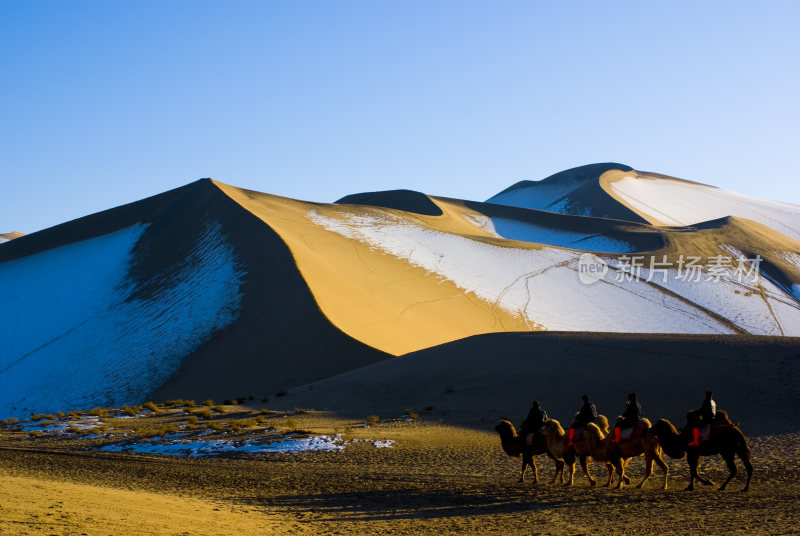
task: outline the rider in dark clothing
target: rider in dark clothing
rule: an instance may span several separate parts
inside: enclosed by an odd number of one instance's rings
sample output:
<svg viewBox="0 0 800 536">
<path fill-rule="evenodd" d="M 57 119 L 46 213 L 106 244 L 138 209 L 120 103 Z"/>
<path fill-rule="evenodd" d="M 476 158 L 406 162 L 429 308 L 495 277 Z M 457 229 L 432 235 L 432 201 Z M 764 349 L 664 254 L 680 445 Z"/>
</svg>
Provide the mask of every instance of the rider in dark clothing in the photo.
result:
<svg viewBox="0 0 800 536">
<path fill-rule="evenodd" d="M 696 411 L 699 422 L 692 423 L 693 441 L 688 444 L 688 446 L 700 446 L 700 428 L 704 426 L 709 425 L 713 422 L 716 414 L 716 404 L 713 398 L 713 391 L 706 391 L 704 399 L 700 409 Z"/>
<path fill-rule="evenodd" d="M 530 433 L 538 433 L 547 417 L 546 411 L 542 409 L 539 401 L 533 401 L 532 406 L 526 418 L 521 425 L 521 431 L 520 435 L 525 436 Z"/>
<path fill-rule="evenodd" d="M 622 415 L 622 417 L 617 423 L 615 427 L 615 437 L 613 441 L 615 443 L 619 443 L 622 428 L 631 428 L 637 425 L 642 419 L 642 406 L 638 401 L 636 393 L 629 393 L 625 410 Z"/>
<path fill-rule="evenodd" d="M 569 430 L 569 445 L 573 445 L 573 440 L 575 436 L 576 428 L 582 427 L 597 418 L 597 411 L 595 405 L 590 402 L 588 395 L 582 395 L 583 404 L 579 412 L 576 416 Z"/>
</svg>

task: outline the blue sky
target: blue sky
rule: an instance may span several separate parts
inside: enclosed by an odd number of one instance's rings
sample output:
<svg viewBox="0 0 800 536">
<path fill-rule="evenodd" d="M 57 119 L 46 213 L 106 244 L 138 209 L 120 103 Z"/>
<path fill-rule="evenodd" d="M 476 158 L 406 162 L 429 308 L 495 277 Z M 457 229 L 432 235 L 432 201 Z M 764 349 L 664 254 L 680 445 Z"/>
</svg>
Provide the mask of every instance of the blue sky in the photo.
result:
<svg viewBox="0 0 800 536">
<path fill-rule="evenodd" d="M 750 195 L 800 203 L 800 31 L 800 2 L 635 2 L 263 1 L 0 1 L 0 230 L 31 232 L 210 176 L 237 186 L 313 201 L 331 201 L 358 191 L 407 188 L 434 194 L 482 201 L 520 179 L 538 179 L 576 165 L 609 161 L 716 185 Z"/>
</svg>

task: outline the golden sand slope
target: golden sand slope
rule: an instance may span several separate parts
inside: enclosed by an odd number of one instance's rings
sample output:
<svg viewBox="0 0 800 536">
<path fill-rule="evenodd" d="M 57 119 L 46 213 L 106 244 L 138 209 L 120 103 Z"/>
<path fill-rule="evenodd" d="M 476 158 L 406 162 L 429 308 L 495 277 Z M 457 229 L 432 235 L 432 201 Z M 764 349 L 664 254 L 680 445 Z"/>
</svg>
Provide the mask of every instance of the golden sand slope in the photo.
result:
<svg viewBox="0 0 800 536">
<path fill-rule="evenodd" d="M 309 210 L 333 218 L 353 211 L 346 205 L 329 205 L 309 203 L 241 189 L 215 182 L 220 189 L 275 230 L 288 245 L 322 312 L 341 330 L 364 343 L 395 355 L 399 355 L 476 334 L 505 331 L 529 331 L 532 327 L 521 318 L 465 292 L 449 281 L 375 250 L 356 240 L 350 240 L 315 224 L 308 218 Z M 445 216 L 411 215 L 390 209 L 356 208 L 362 213 L 395 213 L 414 218 L 420 226 L 435 226 L 439 230 L 493 240 L 486 231 L 453 214 L 452 206 L 441 202 Z"/>
<path fill-rule="evenodd" d="M 507 251 L 540 251 L 555 258 L 550 265 L 557 266 L 560 259 L 575 259 L 580 250 L 500 238 L 483 223 L 490 220 L 479 210 L 506 211 L 511 219 L 522 218 L 539 227 L 563 231 L 580 224 L 598 236 L 623 237 L 636 250 L 666 256 L 675 265 L 681 255 L 711 256 L 731 254 L 732 248 L 749 256 L 759 254 L 772 263 L 774 275 L 783 282 L 798 283 L 797 267 L 781 256 L 787 251 L 800 251 L 800 244 L 760 224 L 737 218 L 730 218 L 694 228 L 657 229 L 647 225 L 596 218 L 587 218 L 529 210 L 478 204 L 442 198 L 430 198 L 443 212 L 438 216 L 360 205 L 309 203 L 246 190 L 214 182 L 228 196 L 274 229 L 288 246 L 320 309 L 334 325 L 355 339 L 388 353 L 400 355 L 478 334 L 503 332 L 544 330 L 543 325 L 492 300 L 461 288 L 453 281 L 414 264 L 411 260 L 392 255 L 347 232 L 354 221 L 363 228 L 365 221 L 392 221 L 380 239 L 390 242 L 396 238 L 395 230 L 405 226 L 414 228 L 416 233 L 445 233 L 464 243 L 463 269 L 481 271 L 485 268 L 467 257 L 474 247 L 486 244 Z M 738 325 L 730 318 L 736 311 L 706 309 L 710 304 L 693 304 L 691 299 L 678 298 L 735 332 L 747 333 L 748 329 Z M 797 306 L 794 299 L 773 290 L 768 297 L 760 286 L 737 290 L 737 294 L 764 296 L 764 301 L 777 299 L 790 308 Z M 536 312 L 545 320 L 549 312 L 543 309 Z M 649 284 L 661 292 L 670 293 L 653 282 Z M 608 253 L 605 258 L 619 257 L 623 253 Z M 658 307 L 651 307 L 646 314 L 657 314 Z M 428 250 L 421 253 L 429 256 L 437 252 Z M 337 224 L 345 231 L 337 232 Z"/>
<path fill-rule="evenodd" d="M 290 527 L 273 516 L 229 503 L 217 502 L 169 494 L 122 489 L 64 481 L 3 474 L 0 481 L 0 533 L 5 535 L 40 534 L 78 535 L 84 534 L 116 536 L 121 535 L 170 535 L 181 534 L 204 535 L 233 534 L 284 534 Z"/>
</svg>

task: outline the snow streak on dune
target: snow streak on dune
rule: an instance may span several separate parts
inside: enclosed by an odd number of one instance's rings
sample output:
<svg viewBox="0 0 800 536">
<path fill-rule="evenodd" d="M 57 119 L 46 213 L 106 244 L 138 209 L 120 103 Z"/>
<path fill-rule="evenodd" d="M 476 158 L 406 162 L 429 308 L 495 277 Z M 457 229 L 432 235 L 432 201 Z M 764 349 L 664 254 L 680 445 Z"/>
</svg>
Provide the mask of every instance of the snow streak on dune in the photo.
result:
<svg viewBox="0 0 800 536">
<path fill-rule="evenodd" d="M 763 224 L 795 240 L 800 240 L 800 206 L 791 204 L 754 198 L 711 186 L 643 173 L 630 172 L 620 177 L 601 177 L 601 183 L 614 197 L 650 222 L 659 225 L 684 226 L 729 216 L 734 216 L 749 219 Z M 609 175 L 618 175 L 622 172 L 610 172 Z"/>
<path fill-rule="evenodd" d="M 525 319 L 531 329 L 562 330 L 567 331 L 584 330 L 616 332 L 705 333 L 734 333 L 730 325 L 689 301 L 665 292 L 657 286 L 634 280 L 617 284 L 612 281 L 603 281 L 593 285 L 579 284 L 577 272 L 581 252 L 549 247 L 530 249 L 497 246 L 462 236 L 428 229 L 389 214 L 379 216 L 343 213 L 338 217 L 330 217 L 312 209 L 308 216 L 314 223 L 343 236 L 359 241 L 455 283 L 460 288 Z"/>
<path fill-rule="evenodd" d="M 176 276 L 161 282 L 156 293 L 145 298 L 131 298 L 137 286 L 128 276 L 134 247 L 145 231 L 146 225 L 135 225 L 113 233 L 64 246 L 0 264 L 0 371 L 4 386 L 0 391 L 0 406 L 11 414 L 22 415 L 32 411 L 52 411 L 136 403 L 177 371 L 182 358 L 208 339 L 213 331 L 229 325 L 239 313 L 241 275 L 232 247 L 226 240 L 219 224 L 208 223 L 193 252 L 181 265 Z"/>
</svg>

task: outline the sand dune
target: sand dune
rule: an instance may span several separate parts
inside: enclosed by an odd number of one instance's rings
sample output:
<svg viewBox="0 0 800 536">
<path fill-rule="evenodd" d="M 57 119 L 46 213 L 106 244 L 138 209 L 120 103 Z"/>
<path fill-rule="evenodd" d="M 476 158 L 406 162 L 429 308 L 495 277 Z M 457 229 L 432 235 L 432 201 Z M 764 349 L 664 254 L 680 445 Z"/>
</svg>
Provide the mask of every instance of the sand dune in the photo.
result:
<svg viewBox="0 0 800 536">
<path fill-rule="evenodd" d="M 618 164 L 599 164 L 567 171 L 537 183 L 524 180 L 482 204 L 403 190 L 354 194 L 331 204 L 313 203 L 279 197 L 206 180 L 4 243 L 0 255 L 0 340 L 9 341 L 0 351 L 0 375 L 13 387 L 0 393 L 0 407 L 7 415 L 137 403 L 151 397 L 227 398 L 270 395 L 368 366 L 389 367 L 385 358 L 449 346 L 485 348 L 479 335 L 547 331 L 606 334 L 603 340 L 615 340 L 609 333 L 800 336 L 800 244 L 792 230 L 796 206 L 755 200 L 703 185 L 635 171 Z M 498 337 L 491 361 L 470 358 L 477 377 L 485 377 L 495 355 L 504 356 L 518 339 Z M 584 363 L 594 378 L 614 353 L 603 349 L 601 363 Z M 698 206 L 680 201 L 686 196 L 702 200 Z M 550 351 L 561 361 L 566 354 L 554 346 Z M 691 271 L 685 262 L 697 259 Z"/>
</svg>

